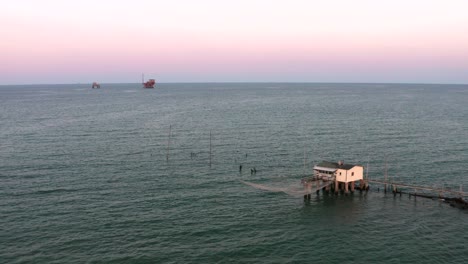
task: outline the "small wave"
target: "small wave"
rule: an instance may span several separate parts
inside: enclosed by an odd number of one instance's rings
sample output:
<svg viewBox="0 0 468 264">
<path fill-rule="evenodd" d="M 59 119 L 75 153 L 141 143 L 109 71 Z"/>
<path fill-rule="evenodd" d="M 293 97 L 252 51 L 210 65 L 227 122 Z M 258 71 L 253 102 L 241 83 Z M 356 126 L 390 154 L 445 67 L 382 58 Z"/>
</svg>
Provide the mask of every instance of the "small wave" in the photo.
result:
<svg viewBox="0 0 468 264">
<path fill-rule="evenodd" d="M 58 188 L 57 189 L 53 189 L 41 190 L 36 191 L 35 193 L 40 194 L 45 194 L 56 193 L 67 192 L 71 192 L 78 191 L 75 189 Z"/>
<path fill-rule="evenodd" d="M 125 153 L 118 156 L 127 156 L 138 155 L 146 153 L 148 151 L 135 151 L 137 152 L 133 152 Z"/>
</svg>

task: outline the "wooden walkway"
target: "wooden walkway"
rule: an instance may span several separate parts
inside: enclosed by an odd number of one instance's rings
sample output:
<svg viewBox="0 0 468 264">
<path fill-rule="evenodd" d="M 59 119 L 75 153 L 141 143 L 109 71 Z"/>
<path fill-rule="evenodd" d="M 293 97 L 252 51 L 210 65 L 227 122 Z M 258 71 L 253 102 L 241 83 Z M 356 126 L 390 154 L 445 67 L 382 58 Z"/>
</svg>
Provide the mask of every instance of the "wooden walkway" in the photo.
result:
<svg viewBox="0 0 468 264">
<path fill-rule="evenodd" d="M 324 188 L 329 185 L 333 184 L 335 182 L 331 181 L 312 181 L 307 184 L 303 184 L 304 186 L 304 194 L 310 194 L 315 193 L 320 190 Z"/>
<path fill-rule="evenodd" d="M 430 191 L 440 194 L 449 194 L 461 197 L 467 197 L 468 193 L 467 192 L 463 192 L 461 189 L 457 191 L 451 189 L 439 188 L 435 187 L 423 186 L 413 185 L 395 182 L 382 181 L 376 180 L 367 180 L 367 182 L 371 183 L 375 183 L 385 185 L 389 186 L 387 187 L 393 186 L 397 188 L 398 189 L 402 188 L 406 188 L 415 190 L 419 190 Z"/>
</svg>

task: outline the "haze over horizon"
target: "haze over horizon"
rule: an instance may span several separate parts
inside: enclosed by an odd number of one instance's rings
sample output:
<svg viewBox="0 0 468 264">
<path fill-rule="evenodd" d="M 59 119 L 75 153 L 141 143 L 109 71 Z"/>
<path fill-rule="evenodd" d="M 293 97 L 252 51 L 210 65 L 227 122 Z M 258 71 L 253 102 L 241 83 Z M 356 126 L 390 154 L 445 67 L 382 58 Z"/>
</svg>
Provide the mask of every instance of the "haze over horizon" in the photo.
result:
<svg viewBox="0 0 468 264">
<path fill-rule="evenodd" d="M 357 0 L 352 2 L 335 0 L 327 1 L 223 1 L 206 0 L 190 1 L 95 1 L 85 0 L 74 2 L 51 0 L 39 1 L 18 0 L 1 3 L 0 8 L 0 37 L 0 85 L 17 84 L 88 83 L 95 81 L 103 83 L 136 83 L 141 81 L 141 73 L 160 82 L 349 82 L 372 83 L 468 83 L 468 1 L 458 0 L 448 2 L 440 0 L 386 1 Z"/>
</svg>

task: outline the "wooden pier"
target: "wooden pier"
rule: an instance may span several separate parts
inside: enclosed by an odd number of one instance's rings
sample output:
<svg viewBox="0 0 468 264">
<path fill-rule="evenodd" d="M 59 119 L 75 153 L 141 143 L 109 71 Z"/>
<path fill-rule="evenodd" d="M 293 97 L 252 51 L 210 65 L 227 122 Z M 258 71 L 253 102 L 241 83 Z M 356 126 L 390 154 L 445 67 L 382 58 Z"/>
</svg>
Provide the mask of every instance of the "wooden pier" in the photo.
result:
<svg viewBox="0 0 468 264">
<path fill-rule="evenodd" d="M 443 194 L 447 194 L 458 197 L 468 197 L 468 193 L 467 192 L 463 192 L 461 187 L 460 186 L 460 190 L 457 191 L 450 189 L 425 186 L 412 185 L 403 183 L 386 181 L 372 180 L 365 180 L 369 183 L 374 183 L 383 185 L 388 187 L 383 191 L 387 191 L 390 186 L 390 191 L 394 192 L 402 189 L 403 188 L 413 190 L 416 194 L 416 190 L 425 191 L 427 191 L 439 194 L 439 196 L 442 196 Z"/>
<path fill-rule="evenodd" d="M 355 189 L 361 191 L 369 191 L 369 183 L 383 185 L 382 191 L 386 192 L 391 192 L 395 195 L 400 193 L 400 197 L 404 193 L 410 196 L 434 199 L 439 199 L 455 207 L 463 209 L 468 209 L 468 201 L 464 198 L 468 196 L 468 192 L 464 192 L 461 185 L 459 190 L 426 186 L 415 185 L 385 180 L 370 180 L 366 179 L 359 182 L 359 186 L 354 187 L 354 184 L 351 185 L 351 193 L 353 193 Z M 311 194 L 316 192 L 318 196 L 321 189 L 324 193 L 333 192 L 337 195 L 340 192 L 345 194 L 349 193 L 347 183 L 340 183 L 333 179 L 325 181 L 316 177 L 311 177 L 302 179 L 302 184 L 304 187 L 304 200 L 311 200 Z"/>
<path fill-rule="evenodd" d="M 409 196 L 420 197 L 432 199 L 439 199 L 444 202 L 450 204 L 450 206 L 456 207 L 462 209 L 468 209 L 468 201 L 464 198 L 468 196 L 468 193 L 463 191 L 461 184 L 458 191 L 450 189 L 425 186 L 414 185 L 394 182 L 374 180 L 367 180 L 368 182 L 378 184 L 384 185 L 384 192 L 388 191 L 389 188 L 395 196 L 398 192 L 401 196 L 404 193 L 408 194 Z M 421 193 L 417 193 L 417 190 L 422 191 L 426 191 Z M 410 191 L 413 190 L 413 192 Z"/>
</svg>

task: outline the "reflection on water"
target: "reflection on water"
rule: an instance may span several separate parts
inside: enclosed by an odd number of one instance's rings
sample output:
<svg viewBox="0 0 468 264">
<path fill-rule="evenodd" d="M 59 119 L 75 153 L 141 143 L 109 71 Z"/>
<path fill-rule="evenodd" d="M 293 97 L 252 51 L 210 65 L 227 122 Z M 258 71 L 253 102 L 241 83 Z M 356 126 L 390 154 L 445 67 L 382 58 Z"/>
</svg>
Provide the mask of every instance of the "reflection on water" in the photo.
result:
<svg viewBox="0 0 468 264">
<path fill-rule="evenodd" d="M 464 246 L 467 230 L 466 212 L 455 209 L 438 201 L 400 197 L 373 191 L 347 195 L 312 195 L 311 201 L 304 201 L 301 178 L 310 173 L 313 165 L 323 160 L 344 160 L 349 163 L 370 164 L 369 175 L 376 180 L 383 176 L 385 156 L 389 161 L 389 175 L 404 182 L 430 183 L 451 172 L 441 181 L 448 186 L 467 185 L 468 138 L 467 134 L 468 98 L 467 87 L 451 85 L 323 84 L 162 84 L 150 91 L 131 84 L 115 84 L 92 90 L 89 85 L 47 86 L 0 86 L 0 227 L 0 258 L 3 262 L 60 263 L 104 262 L 193 263 L 239 262 L 370 263 L 396 262 L 415 263 L 464 263 L 468 256 Z M 168 134 L 170 125 L 172 129 L 168 161 Z M 257 173 L 251 175 L 250 168 L 256 168 Z"/>
</svg>

